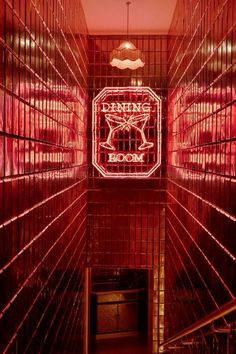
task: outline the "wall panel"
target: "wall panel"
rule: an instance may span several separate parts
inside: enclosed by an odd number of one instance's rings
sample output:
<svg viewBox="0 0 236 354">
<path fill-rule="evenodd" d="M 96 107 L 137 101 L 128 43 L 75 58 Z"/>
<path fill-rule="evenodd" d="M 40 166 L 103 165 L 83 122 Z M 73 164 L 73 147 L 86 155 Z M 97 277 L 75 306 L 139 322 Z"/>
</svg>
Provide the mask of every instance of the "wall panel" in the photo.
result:
<svg viewBox="0 0 236 354">
<path fill-rule="evenodd" d="M 103 178 L 94 167 L 90 164 L 89 177 L 89 218 L 90 240 L 90 261 L 93 266 L 106 266 L 143 267 L 152 268 L 154 264 L 154 259 L 153 255 L 155 239 L 158 239 L 160 223 L 159 217 L 161 206 L 165 201 L 165 179 L 165 132 L 167 73 L 167 36 L 132 36 L 131 40 L 143 53 L 145 57 L 145 66 L 136 70 L 125 69 L 121 70 L 111 66 L 109 62 L 110 52 L 117 47 L 124 38 L 120 36 L 91 36 L 89 40 L 89 116 L 91 116 L 92 100 L 104 87 L 149 86 L 162 98 L 162 164 L 153 175 L 145 180 L 131 179 L 127 180 Z M 91 161 L 92 144 L 91 139 L 93 126 L 89 126 L 89 161 Z"/>
<path fill-rule="evenodd" d="M 137 48 L 141 50 L 145 57 L 145 66 L 133 71 L 128 69 L 120 70 L 110 65 L 109 60 L 110 52 L 119 46 L 125 37 L 120 36 L 90 36 L 89 41 L 89 121 L 92 122 L 92 100 L 104 87 L 149 86 L 162 100 L 162 164 L 148 179 L 112 179 L 101 177 L 96 169 L 90 164 L 89 173 L 88 225 L 89 237 L 88 261 L 92 267 L 146 268 L 153 270 L 153 280 L 151 285 L 153 292 L 153 329 L 149 328 L 153 342 L 153 351 L 157 353 L 159 340 L 163 340 L 164 332 L 164 286 L 163 282 L 165 249 L 164 245 L 165 233 L 165 211 L 166 195 L 165 190 L 166 186 L 165 179 L 166 157 L 166 107 L 167 85 L 167 61 L 168 55 L 167 36 L 148 36 L 131 36 L 131 40 Z M 89 161 L 91 161 L 92 144 L 91 140 L 93 127 L 89 124 L 88 147 Z"/>
<path fill-rule="evenodd" d="M 59 344 L 66 350 L 78 352 L 78 348 L 82 349 L 81 335 L 83 330 L 83 271 L 85 263 L 85 237 L 87 218 L 87 159 L 86 148 L 87 92 L 87 32 L 83 12 L 79 1 L 55 1 L 1 0 L 0 5 L 0 48 L 1 54 L 0 77 L 0 267 L 0 352 L 55 352 Z"/>
<path fill-rule="evenodd" d="M 236 115 L 235 57 L 236 11 L 235 2 L 230 0 L 222 1 L 215 0 L 205 1 L 194 0 L 189 2 L 178 0 L 171 27 L 169 44 L 170 54 L 169 58 L 168 135 L 167 195 L 168 203 L 167 211 L 166 258 L 166 307 L 168 336 L 172 336 L 234 298 L 236 294 L 235 280 L 236 272 L 236 262 L 235 223 L 236 219 L 235 188 L 235 137 Z M 223 327 L 228 326 L 234 317 L 229 317 L 215 325 Z M 212 353 L 217 351 L 208 343 L 204 348 Z M 226 352 L 225 347 L 221 346 L 219 352 Z"/>
</svg>

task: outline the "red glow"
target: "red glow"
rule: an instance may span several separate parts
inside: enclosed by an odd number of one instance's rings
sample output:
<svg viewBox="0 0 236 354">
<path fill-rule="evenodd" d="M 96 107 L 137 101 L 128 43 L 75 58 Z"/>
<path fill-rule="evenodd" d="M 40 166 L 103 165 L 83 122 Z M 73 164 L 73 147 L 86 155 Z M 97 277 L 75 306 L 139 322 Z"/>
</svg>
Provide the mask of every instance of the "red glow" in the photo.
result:
<svg viewBox="0 0 236 354">
<path fill-rule="evenodd" d="M 161 157 L 161 100 L 149 87 L 121 87 L 117 88 L 104 88 L 93 101 L 93 164 L 104 177 L 114 177 L 118 178 L 135 177 L 149 177 L 156 169 L 160 165 Z"/>
</svg>

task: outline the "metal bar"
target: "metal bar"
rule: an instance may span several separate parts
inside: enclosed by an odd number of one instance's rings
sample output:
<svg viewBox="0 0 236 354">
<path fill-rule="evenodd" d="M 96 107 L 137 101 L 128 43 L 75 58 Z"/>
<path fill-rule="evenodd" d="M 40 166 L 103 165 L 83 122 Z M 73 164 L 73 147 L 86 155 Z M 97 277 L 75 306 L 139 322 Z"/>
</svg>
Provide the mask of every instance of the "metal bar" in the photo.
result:
<svg viewBox="0 0 236 354">
<path fill-rule="evenodd" d="M 84 345 L 84 354 L 88 354 L 89 352 L 89 340 L 90 330 L 89 332 L 90 324 L 90 319 L 89 321 L 90 315 L 90 298 L 91 278 L 91 268 L 87 267 L 85 270 L 85 285 L 84 302 L 85 300 L 84 307 L 84 316 L 85 322 Z"/>
<path fill-rule="evenodd" d="M 120 293 L 125 294 L 136 293 L 141 292 L 145 290 L 145 288 L 134 288 L 136 289 L 122 290 L 117 290 L 101 291 L 91 291 L 92 294 L 99 295 L 116 294 L 122 294 Z"/>
<path fill-rule="evenodd" d="M 230 313 L 235 310 L 236 310 L 236 296 L 234 299 L 228 302 L 220 308 L 212 312 L 206 316 L 202 319 L 196 322 L 185 329 L 181 331 L 169 339 L 161 343 L 160 346 L 166 346 L 181 339 L 186 336 L 202 328 L 207 325 L 224 316 Z"/>
</svg>

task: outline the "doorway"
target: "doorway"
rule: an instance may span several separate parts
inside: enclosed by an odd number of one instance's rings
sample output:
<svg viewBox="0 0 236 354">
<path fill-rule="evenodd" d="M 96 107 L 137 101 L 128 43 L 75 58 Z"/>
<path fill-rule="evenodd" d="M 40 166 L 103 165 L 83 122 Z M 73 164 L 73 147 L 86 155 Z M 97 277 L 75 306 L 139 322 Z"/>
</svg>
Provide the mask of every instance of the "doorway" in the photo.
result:
<svg viewBox="0 0 236 354">
<path fill-rule="evenodd" d="M 130 348 L 137 354 L 147 353 L 149 316 L 148 315 L 148 271 L 145 269 L 123 269 L 117 268 L 115 269 L 93 269 L 91 276 L 90 318 L 90 350 L 91 354 L 95 354 L 116 353 L 116 349 L 120 353 L 131 353 Z"/>
</svg>

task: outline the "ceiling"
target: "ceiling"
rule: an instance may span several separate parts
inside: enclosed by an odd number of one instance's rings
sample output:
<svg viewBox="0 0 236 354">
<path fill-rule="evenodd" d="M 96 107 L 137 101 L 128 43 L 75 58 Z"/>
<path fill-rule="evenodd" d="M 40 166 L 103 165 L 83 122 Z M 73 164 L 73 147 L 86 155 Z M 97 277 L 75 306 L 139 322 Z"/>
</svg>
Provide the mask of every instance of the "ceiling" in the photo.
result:
<svg viewBox="0 0 236 354">
<path fill-rule="evenodd" d="M 177 0 L 131 0 L 130 10 L 129 29 L 130 34 L 164 34 L 168 33 L 169 28 Z M 100 35 L 105 34 L 109 35 L 116 34 L 126 34 L 126 21 L 127 9 L 126 0 L 81 0 L 84 11 L 89 33 L 90 34 L 96 34 Z"/>
</svg>

